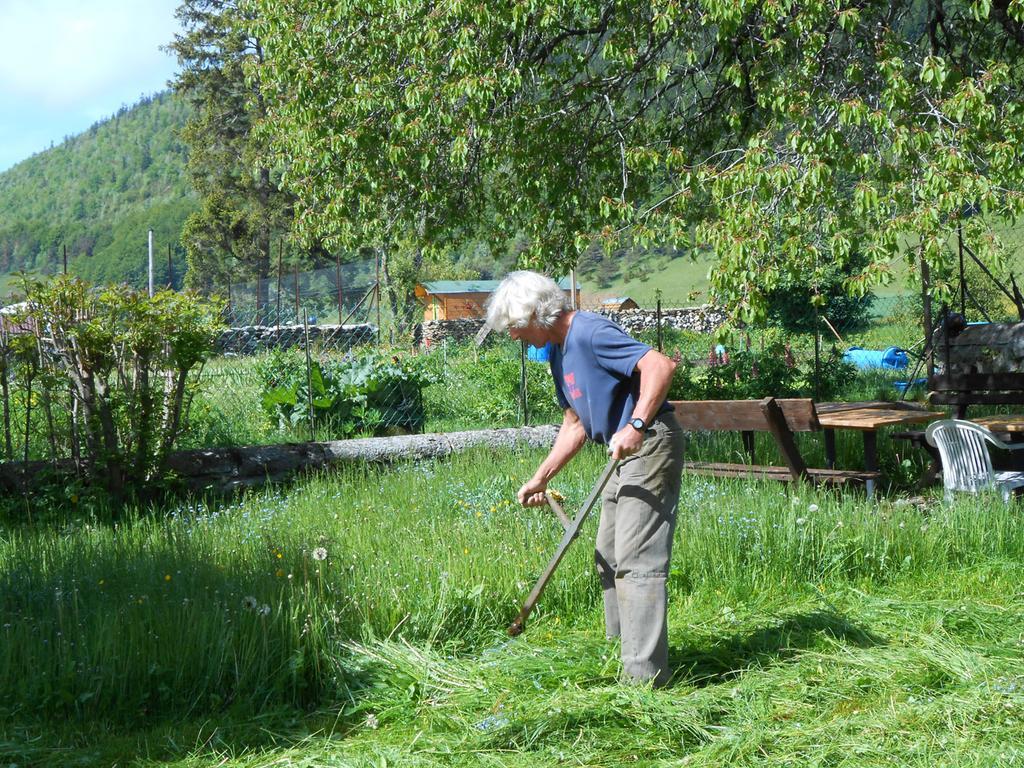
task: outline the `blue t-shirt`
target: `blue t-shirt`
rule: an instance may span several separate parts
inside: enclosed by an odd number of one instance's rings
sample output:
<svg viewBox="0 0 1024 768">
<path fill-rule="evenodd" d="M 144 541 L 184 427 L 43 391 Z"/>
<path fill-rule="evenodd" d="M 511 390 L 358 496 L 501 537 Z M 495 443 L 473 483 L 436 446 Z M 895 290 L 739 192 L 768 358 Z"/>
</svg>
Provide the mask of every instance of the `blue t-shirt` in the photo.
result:
<svg viewBox="0 0 1024 768">
<path fill-rule="evenodd" d="M 588 437 L 606 445 L 611 437 L 627 423 L 632 414 L 639 396 L 639 374 L 636 370 L 637 363 L 652 348 L 627 335 L 621 327 L 603 316 L 590 312 L 576 311 L 563 346 L 553 345 L 550 362 L 557 398 L 563 409 L 570 408 L 577 414 Z M 667 401 L 660 406 L 659 413 L 673 410 Z"/>
</svg>

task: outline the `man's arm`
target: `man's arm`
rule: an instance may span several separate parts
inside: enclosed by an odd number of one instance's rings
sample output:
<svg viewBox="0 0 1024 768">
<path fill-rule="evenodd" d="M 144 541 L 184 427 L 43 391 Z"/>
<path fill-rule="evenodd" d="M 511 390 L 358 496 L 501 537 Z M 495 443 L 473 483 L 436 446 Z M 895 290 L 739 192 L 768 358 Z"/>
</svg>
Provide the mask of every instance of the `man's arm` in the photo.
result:
<svg viewBox="0 0 1024 768">
<path fill-rule="evenodd" d="M 639 374 L 639 397 L 631 418 L 639 417 L 649 424 L 666 398 L 671 384 L 676 363 L 652 348 L 637 362 L 636 369 Z M 622 459 L 638 451 L 644 439 L 644 434 L 628 424 L 613 436 L 610 443 L 613 458 Z"/>
<path fill-rule="evenodd" d="M 576 454 L 585 443 L 586 435 L 583 427 L 576 413 L 571 409 L 565 409 L 562 424 L 555 441 L 548 455 L 540 465 L 532 478 L 521 487 L 517 495 L 522 506 L 539 506 L 546 503 L 544 495 L 548 483 Z"/>
</svg>

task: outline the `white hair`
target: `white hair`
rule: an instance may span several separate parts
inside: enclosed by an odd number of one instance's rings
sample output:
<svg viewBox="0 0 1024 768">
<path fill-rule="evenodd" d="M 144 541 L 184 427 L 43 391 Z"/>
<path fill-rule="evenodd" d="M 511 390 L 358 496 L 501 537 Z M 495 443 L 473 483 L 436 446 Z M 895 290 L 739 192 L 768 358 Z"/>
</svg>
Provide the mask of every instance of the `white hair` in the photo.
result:
<svg viewBox="0 0 1024 768">
<path fill-rule="evenodd" d="M 509 273 L 501 282 L 487 302 L 487 323 L 492 330 L 500 332 L 510 327 L 523 328 L 533 321 L 546 328 L 550 328 L 561 314 L 569 310 L 570 306 L 564 292 L 552 278 L 535 272 L 522 270 Z"/>
</svg>

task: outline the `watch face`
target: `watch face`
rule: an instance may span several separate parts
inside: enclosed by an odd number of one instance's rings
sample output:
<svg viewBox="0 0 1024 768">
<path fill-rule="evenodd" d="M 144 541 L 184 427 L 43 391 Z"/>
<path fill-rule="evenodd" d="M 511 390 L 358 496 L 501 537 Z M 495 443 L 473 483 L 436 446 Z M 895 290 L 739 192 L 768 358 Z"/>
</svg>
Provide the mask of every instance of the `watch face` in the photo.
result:
<svg viewBox="0 0 1024 768">
<path fill-rule="evenodd" d="M 638 418 L 635 418 L 630 421 L 631 426 L 639 430 L 644 430 L 646 425 L 642 419 Z"/>
</svg>

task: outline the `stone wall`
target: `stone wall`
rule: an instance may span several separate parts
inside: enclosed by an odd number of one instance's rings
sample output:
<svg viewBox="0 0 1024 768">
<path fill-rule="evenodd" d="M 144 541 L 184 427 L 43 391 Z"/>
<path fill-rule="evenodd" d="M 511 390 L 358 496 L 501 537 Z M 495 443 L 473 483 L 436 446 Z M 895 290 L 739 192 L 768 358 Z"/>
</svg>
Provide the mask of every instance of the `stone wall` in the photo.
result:
<svg viewBox="0 0 1024 768">
<path fill-rule="evenodd" d="M 221 354 L 248 355 L 275 348 L 284 349 L 303 345 L 305 340 L 304 325 L 263 326 L 246 326 L 226 329 L 220 336 L 216 345 L 217 352 Z M 361 343 L 373 343 L 376 339 L 377 327 L 366 323 L 343 325 L 321 324 L 309 326 L 309 336 L 310 344 L 329 349 L 339 349 L 344 350 Z"/>
<path fill-rule="evenodd" d="M 446 339 L 452 342 L 459 342 L 473 339 L 485 322 L 482 318 L 462 318 L 464 319 L 427 321 L 417 326 L 417 332 L 414 340 L 417 345 L 429 348 L 436 346 Z"/>
<path fill-rule="evenodd" d="M 713 332 L 725 322 L 726 316 L 723 311 L 710 305 L 696 307 L 669 309 L 662 309 L 662 328 L 673 328 L 707 334 Z M 417 345 L 432 347 L 446 339 L 455 342 L 472 339 L 483 325 L 483 319 L 460 319 L 447 321 L 441 320 L 424 322 L 417 327 L 418 334 L 416 341 Z M 655 329 L 657 322 L 656 309 L 632 309 L 619 311 L 604 311 L 600 312 L 619 324 L 630 333 Z"/>
</svg>

